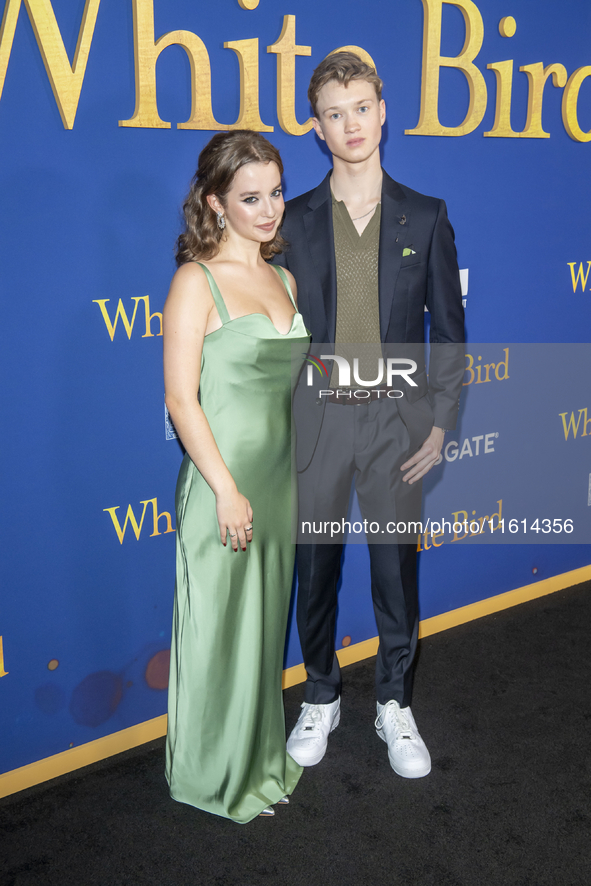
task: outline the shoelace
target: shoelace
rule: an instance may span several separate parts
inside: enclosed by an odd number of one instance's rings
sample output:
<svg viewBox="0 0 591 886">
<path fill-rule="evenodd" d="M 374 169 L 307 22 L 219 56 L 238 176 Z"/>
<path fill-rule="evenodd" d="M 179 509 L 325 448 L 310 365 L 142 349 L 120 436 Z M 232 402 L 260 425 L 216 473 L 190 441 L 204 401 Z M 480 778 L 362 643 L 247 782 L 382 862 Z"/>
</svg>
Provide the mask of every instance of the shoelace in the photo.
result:
<svg viewBox="0 0 591 886">
<path fill-rule="evenodd" d="M 309 705 L 305 711 L 303 718 L 299 727 L 299 732 L 314 731 L 316 727 L 316 725 L 320 723 L 322 719 L 322 714 L 316 705 Z"/>
<path fill-rule="evenodd" d="M 414 737 L 412 728 L 409 720 L 395 701 L 389 701 L 382 709 L 376 719 L 375 724 L 376 729 L 381 729 L 384 723 L 386 716 L 391 716 L 396 724 L 398 732 L 398 738 L 411 739 Z"/>
</svg>

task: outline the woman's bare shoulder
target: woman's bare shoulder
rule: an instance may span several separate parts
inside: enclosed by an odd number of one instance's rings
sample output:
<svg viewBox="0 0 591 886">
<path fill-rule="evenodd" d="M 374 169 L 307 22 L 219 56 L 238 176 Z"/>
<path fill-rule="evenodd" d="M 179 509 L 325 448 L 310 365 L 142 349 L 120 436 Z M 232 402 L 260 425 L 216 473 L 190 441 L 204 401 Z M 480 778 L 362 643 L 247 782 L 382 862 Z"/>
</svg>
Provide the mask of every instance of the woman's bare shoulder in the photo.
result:
<svg viewBox="0 0 591 886">
<path fill-rule="evenodd" d="M 195 305 L 211 306 L 213 300 L 207 278 L 204 269 L 196 262 L 191 261 L 180 266 L 175 273 L 171 282 L 167 303 L 173 303 L 188 302 Z"/>
<path fill-rule="evenodd" d="M 204 286 L 208 289 L 206 274 L 203 265 L 195 261 L 189 261 L 179 266 L 172 279 L 172 284 L 183 286 Z"/>
</svg>

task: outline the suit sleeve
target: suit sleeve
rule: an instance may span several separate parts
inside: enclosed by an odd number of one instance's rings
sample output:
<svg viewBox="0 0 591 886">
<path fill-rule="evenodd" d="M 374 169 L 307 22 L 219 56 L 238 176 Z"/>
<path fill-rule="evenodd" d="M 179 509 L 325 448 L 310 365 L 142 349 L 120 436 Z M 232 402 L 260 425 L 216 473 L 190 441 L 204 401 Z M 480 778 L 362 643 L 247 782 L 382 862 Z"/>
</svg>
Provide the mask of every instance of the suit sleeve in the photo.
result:
<svg viewBox="0 0 591 886">
<path fill-rule="evenodd" d="M 429 391 L 434 413 L 434 426 L 452 430 L 456 425 L 465 366 L 464 347 L 464 315 L 459 274 L 453 228 L 448 220 L 445 202 L 439 200 L 439 208 L 433 231 L 429 260 L 426 304 L 430 314 L 430 354 Z"/>
</svg>

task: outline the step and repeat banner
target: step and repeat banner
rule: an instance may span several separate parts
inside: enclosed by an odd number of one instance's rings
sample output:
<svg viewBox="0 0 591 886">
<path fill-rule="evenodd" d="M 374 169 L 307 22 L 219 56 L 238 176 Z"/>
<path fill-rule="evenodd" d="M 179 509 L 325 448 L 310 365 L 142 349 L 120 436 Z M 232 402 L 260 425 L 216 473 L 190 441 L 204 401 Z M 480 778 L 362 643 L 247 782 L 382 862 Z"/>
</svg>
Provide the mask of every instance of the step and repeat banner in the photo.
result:
<svg viewBox="0 0 591 886">
<path fill-rule="evenodd" d="M 456 234 L 467 325 L 465 393 L 458 430 L 447 435 L 441 460 L 425 482 L 425 518 L 419 539 L 422 618 L 428 617 L 591 563 L 588 528 L 591 511 L 591 402 L 587 348 L 591 326 L 590 158 L 591 154 L 591 7 L 580 0 L 366 0 L 362 8 L 356 0 L 216 0 L 0 0 L 0 258 L 5 432 L 2 441 L 3 576 L 0 603 L 0 772 L 8 771 L 165 713 L 174 580 L 174 489 L 182 451 L 165 413 L 161 365 L 162 310 L 171 276 L 182 203 L 201 148 L 216 130 L 248 127 L 264 133 L 283 153 L 287 199 L 318 184 L 331 165 L 325 148 L 311 130 L 306 90 L 314 66 L 339 47 L 354 47 L 373 59 L 383 79 L 388 115 L 383 138 L 383 165 L 394 178 L 417 190 L 445 199 Z M 370 598 L 367 547 L 353 542 L 346 547 L 337 631 L 339 647 L 376 635 Z M 293 622 L 286 652 L 286 667 L 302 661 Z"/>
</svg>

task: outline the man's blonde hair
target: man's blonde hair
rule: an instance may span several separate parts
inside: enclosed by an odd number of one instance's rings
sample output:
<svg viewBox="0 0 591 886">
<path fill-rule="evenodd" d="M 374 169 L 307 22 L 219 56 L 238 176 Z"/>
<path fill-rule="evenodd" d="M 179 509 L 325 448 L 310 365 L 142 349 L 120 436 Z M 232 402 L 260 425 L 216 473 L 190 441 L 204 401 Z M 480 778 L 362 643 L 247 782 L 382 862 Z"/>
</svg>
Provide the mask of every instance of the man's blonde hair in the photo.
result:
<svg viewBox="0 0 591 886">
<path fill-rule="evenodd" d="M 364 80 L 372 84 L 375 90 L 378 101 L 381 101 L 383 84 L 375 68 L 363 61 L 355 53 L 348 51 L 342 51 L 328 55 L 316 68 L 313 73 L 308 90 L 308 97 L 315 116 L 317 116 L 317 102 L 320 91 L 328 82 L 335 81 L 347 86 L 351 80 Z"/>
</svg>

